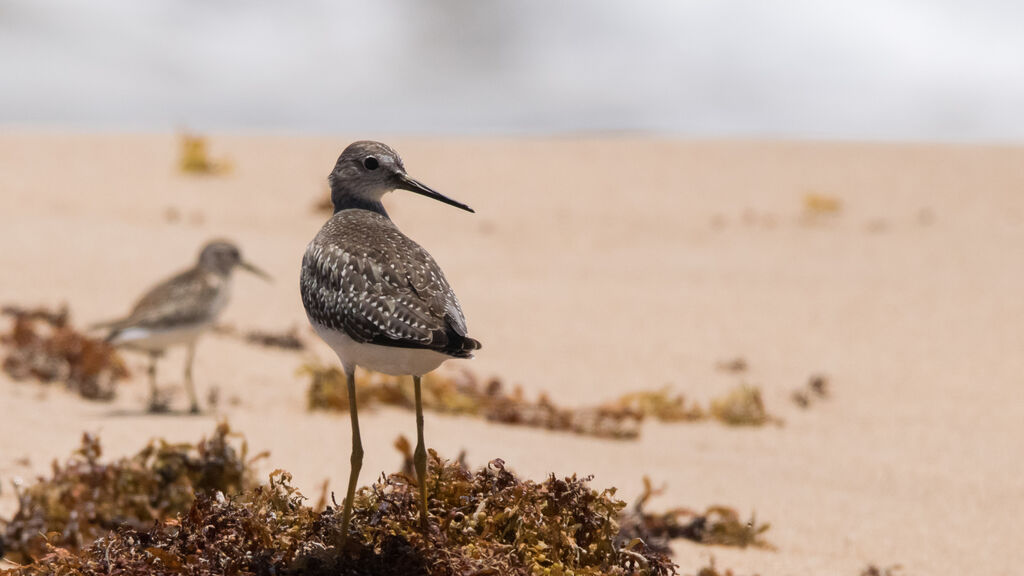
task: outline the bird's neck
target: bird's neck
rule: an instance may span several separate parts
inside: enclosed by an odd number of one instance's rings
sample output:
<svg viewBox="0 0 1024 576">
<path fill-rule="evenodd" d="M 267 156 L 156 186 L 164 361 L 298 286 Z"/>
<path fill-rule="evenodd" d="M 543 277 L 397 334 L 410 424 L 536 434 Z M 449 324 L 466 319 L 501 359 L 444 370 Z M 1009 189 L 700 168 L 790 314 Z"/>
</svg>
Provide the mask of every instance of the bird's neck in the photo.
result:
<svg viewBox="0 0 1024 576">
<path fill-rule="evenodd" d="M 200 265 L 200 271 L 209 280 L 217 282 L 231 279 L 232 271 L 212 266 L 204 265 Z"/>
<path fill-rule="evenodd" d="M 386 218 L 390 219 L 382 203 L 379 198 L 368 198 L 362 195 L 347 193 L 342 190 L 332 190 L 332 201 L 334 208 L 334 214 L 350 209 L 360 209 L 378 213 Z"/>
</svg>

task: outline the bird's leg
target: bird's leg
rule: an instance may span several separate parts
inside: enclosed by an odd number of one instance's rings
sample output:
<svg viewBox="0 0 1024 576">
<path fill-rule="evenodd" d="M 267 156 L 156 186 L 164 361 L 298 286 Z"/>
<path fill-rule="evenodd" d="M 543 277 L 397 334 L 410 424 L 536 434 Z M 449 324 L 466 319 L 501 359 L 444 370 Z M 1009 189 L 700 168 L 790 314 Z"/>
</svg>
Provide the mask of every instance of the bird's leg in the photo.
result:
<svg viewBox="0 0 1024 576">
<path fill-rule="evenodd" d="M 356 396 L 355 371 L 355 366 L 345 367 L 352 431 L 352 448 L 350 460 L 351 468 L 346 497 L 343 504 L 341 541 L 343 546 L 347 540 L 356 486 L 363 459 L 363 452 L 359 427 Z"/>
<path fill-rule="evenodd" d="M 198 400 L 195 389 L 193 379 L 192 370 L 194 359 L 196 344 L 197 343 L 193 342 L 188 345 L 185 367 L 185 386 L 190 402 L 190 412 L 194 414 L 198 414 L 200 410 Z"/>
<path fill-rule="evenodd" d="M 420 514 L 421 526 L 424 531 L 428 529 L 427 490 L 427 481 L 426 476 L 427 456 L 425 447 L 423 430 L 424 426 L 421 392 L 421 376 L 413 376 L 414 385 L 417 431 L 417 445 L 414 454 L 414 463 L 418 479 L 420 498 Z"/>
<path fill-rule="evenodd" d="M 158 397 L 157 382 L 157 362 L 159 357 L 158 353 L 152 352 L 150 355 L 150 364 L 148 369 L 148 373 L 150 385 L 150 397 L 148 410 L 151 412 L 156 412 L 160 411 L 160 405 Z"/>
</svg>

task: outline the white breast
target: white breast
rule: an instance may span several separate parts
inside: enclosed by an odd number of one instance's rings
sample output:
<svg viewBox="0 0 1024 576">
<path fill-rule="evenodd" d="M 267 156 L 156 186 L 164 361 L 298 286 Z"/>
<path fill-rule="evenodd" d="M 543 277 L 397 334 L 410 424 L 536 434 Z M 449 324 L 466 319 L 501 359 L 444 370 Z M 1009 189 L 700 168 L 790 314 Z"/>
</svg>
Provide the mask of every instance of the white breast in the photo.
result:
<svg viewBox="0 0 1024 576">
<path fill-rule="evenodd" d="M 422 375 L 435 369 L 451 357 L 442 353 L 431 350 L 393 347 L 357 342 L 343 332 L 328 328 L 310 321 L 319 336 L 334 350 L 343 365 L 349 368 L 355 365 L 371 370 L 392 375 Z"/>
</svg>

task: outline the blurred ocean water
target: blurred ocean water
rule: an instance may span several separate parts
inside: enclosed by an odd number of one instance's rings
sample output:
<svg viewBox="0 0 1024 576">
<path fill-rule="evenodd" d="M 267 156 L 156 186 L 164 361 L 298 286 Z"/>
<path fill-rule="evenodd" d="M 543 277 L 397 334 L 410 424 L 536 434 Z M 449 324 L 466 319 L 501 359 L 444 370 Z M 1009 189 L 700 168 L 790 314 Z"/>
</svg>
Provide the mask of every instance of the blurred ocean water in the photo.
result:
<svg viewBox="0 0 1024 576">
<path fill-rule="evenodd" d="M 1024 63 L 1024 3 L 959 0 L 940 2 L 866 0 L 842 3 L 801 0 L 640 1 L 636 2 L 509 0 L 425 0 L 255 2 L 198 0 L 0 0 L 0 126 L 114 130 L 241 130 L 326 133 L 383 132 L 463 134 L 637 131 L 697 137 L 782 137 L 859 139 L 1024 141 Z"/>
</svg>

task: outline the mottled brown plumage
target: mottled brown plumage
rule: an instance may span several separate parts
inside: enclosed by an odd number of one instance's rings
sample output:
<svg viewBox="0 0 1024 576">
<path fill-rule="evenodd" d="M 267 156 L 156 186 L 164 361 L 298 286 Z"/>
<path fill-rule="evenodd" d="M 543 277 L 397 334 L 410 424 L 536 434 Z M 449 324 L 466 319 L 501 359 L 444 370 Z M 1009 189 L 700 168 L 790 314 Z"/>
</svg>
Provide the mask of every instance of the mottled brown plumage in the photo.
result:
<svg viewBox="0 0 1024 576">
<path fill-rule="evenodd" d="M 307 249 L 302 263 L 301 290 L 303 303 L 311 320 L 327 328 L 343 331 L 356 342 L 407 348 L 424 348 L 467 359 L 481 344 L 468 336 L 465 319 L 456 297 L 439 266 L 425 250 L 406 236 L 385 216 L 368 210 L 349 209 L 338 212 L 327 222 Z"/>
<path fill-rule="evenodd" d="M 215 272 L 196 267 L 180 273 L 154 286 L 139 299 L 127 317 L 106 324 L 112 330 L 107 340 L 115 340 L 122 330 L 129 328 L 140 328 L 152 330 L 165 330 L 187 325 L 208 323 L 213 322 L 227 301 L 227 295 L 222 293 L 228 278 Z"/>
</svg>

